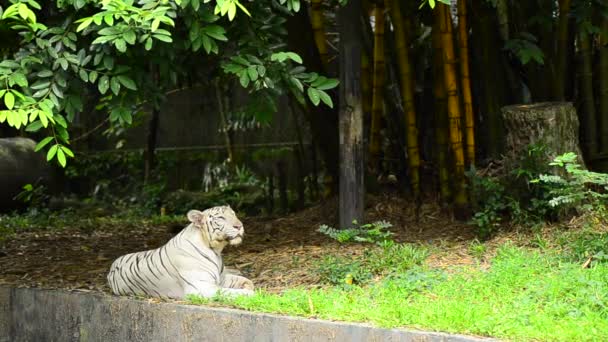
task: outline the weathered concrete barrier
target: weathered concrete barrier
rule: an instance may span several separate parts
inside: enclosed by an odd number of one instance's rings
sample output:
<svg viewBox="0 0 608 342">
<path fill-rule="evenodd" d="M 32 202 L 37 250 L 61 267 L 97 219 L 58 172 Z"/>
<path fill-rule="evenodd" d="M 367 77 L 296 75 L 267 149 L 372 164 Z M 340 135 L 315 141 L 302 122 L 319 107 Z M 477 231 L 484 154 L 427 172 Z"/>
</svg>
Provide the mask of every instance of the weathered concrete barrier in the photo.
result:
<svg viewBox="0 0 608 342">
<path fill-rule="evenodd" d="M 158 304 L 107 295 L 53 290 L 0 288 L 0 342 L 43 341 L 100 341 L 107 342 L 140 341 L 150 342 L 159 341 L 231 341 L 400 341 L 443 341 L 458 342 L 489 341 L 478 338 L 440 333 L 412 331 L 397 329 L 380 329 L 361 324 L 353 324 L 261 314 L 238 310 L 194 306 L 166 303 Z"/>
</svg>

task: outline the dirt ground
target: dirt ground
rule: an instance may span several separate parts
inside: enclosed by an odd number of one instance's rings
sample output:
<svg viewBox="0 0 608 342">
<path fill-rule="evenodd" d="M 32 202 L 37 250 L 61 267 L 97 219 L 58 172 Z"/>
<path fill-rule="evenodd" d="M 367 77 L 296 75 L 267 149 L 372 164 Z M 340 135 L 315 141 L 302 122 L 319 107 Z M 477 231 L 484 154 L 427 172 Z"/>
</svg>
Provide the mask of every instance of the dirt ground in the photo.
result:
<svg viewBox="0 0 608 342">
<path fill-rule="evenodd" d="M 83 231 L 77 227 L 56 231 L 23 232 L 0 244 L 0 283 L 23 287 L 75 289 L 87 291 L 109 291 L 104 279 L 113 260 L 123 254 L 159 247 L 172 237 L 168 226 L 148 226 L 127 229 L 102 229 L 91 231 Z M 359 255 L 368 246 L 356 244 L 340 244 L 315 231 L 322 224 L 333 224 L 337 219 L 337 201 L 330 200 L 313 207 L 280 218 L 244 218 L 246 236 L 242 246 L 228 248 L 224 253 L 226 266 L 238 269 L 253 281 L 256 286 L 275 293 L 289 287 L 302 286 L 318 286 L 318 279 L 314 272 L 316 261 L 329 254 Z M 440 210 L 439 206 L 427 204 L 421 207 L 419 221 L 415 220 L 415 207 L 411 201 L 391 196 L 370 197 L 367 201 L 366 221 L 384 220 L 392 222 L 396 240 L 404 242 L 422 243 L 436 247 L 427 262 L 433 266 L 444 267 L 453 265 L 474 264 L 476 260 L 468 253 L 470 242 L 474 239 L 473 228 L 463 223 L 455 222 Z"/>
</svg>

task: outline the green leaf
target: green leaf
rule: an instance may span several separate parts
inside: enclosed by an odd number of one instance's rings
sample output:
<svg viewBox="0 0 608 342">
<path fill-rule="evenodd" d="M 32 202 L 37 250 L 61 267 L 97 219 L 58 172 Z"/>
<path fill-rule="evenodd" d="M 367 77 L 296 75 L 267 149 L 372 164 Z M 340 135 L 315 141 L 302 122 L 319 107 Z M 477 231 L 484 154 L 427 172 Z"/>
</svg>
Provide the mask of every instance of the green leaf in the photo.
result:
<svg viewBox="0 0 608 342">
<path fill-rule="evenodd" d="M 159 40 L 164 42 L 171 43 L 173 41 L 171 37 L 169 36 L 158 34 L 154 34 L 153 37 Z"/>
<path fill-rule="evenodd" d="M 80 69 L 79 71 L 79 75 L 84 82 L 88 82 L 88 76 L 87 72 L 83 69 Z"/>
<path fill-rule="evenodd" d="M 74 158 L 74 154 L 70 149 L 65 146 L 61 146 L 61 148 L 65 154 L 69 156 L 70 157 Z"/>
<path fill-rule="evenodd" d="M 96 81 L 98 75 L 97 71 L 94 71 L 94 70 L 89 73 L 89 80 L 92 84 L 93 83 Z"/>
<path fill-rule="evenodd" d="M 118 95 L 120 91 L 120 85 L 119 81 L 116 77 L 112 77 L 110 81 L 110 87 L 112 91 L 115 95 Z"/>
<path fill-rule="evenodd" d="M 134 31 L 133 30 L 129 30 L 124 33 L 123 38 L 128 44 L 133 45 L 135 44 L 136 40 L 136 35 Z"/>
<path fill-rule="evenodd" d="M 14 106 L 15 100 L 14 96 L 11 92 L 7 92 L 4 96 L 4 102 L 6 107 L 10 110 L 12 110 Z"/>
<path fill-rule="evenodd" d="M 90 26 L 93 21 L 93 19 L 92 18 L 88 18 L 86 19 L 80 23 L 81 24 L 77 27 L 76 32 L 79 32 L 85 29 L 89 26 Z"/>
<path fill-rule="evenodd" d="M 309 87 L 307 91 L 309 99 L 310 99 L 312 103 L 316 106 L 320 103 L 320 95 L 318 91 L 315 88 Z"/>
<path fill-rule="evenodd" d="M 66 159 L 66 157 L 63 151 L 63 149 L 58 149 L 57 152 L 57 159 L 59 163 L 62 167 L 65 167 L 67 162 Z M 56 144 L 55 146 L 57 146 Z"/>
<path fill-rule="evenodd" d="M 236 6 L 234 2 L 231 2 L 229 6 L 228 13 L 228 17 L 231 22 L 234 18 L 236 14 Z"/>
<path fill-rule="evenodd" d="M 43 127 L 41 121 L 39 120 L 35 120 L 37 121 L 32 122 L 26 127 L 26 131 L 29 132 L 35 132 L 39 130 Z"/>
<path fill-rule="evenodd" d="M 123 53 L 126 52 L 127 48 L 126 43 L 124 39 L 116 39 L 114 42 L 115 46 L 117 49 L 119 51 Z"/>
<path fill-rule="evenodd" d="M 316 87 L 317 89 L 322 90 L 327 90 L 335 88 L 339 83 L 340 82 L 336 79 L 327 79 L 321 84 Z"/>
<path fill-rule="evenodd" d="M 258 75 L 257 68 L 254 66 L 250 66 L 247 70 L 248 75 L 251 81 L 255 81 L 258 79 Z"/>
<path fill-rule="evenodd" d="M 36 74 L 37 77 L 44 78 L 53 76 L 53 72 L 51 70 L 47 69 L 41 71 Z"/>
<path fill-rule="evenodd" d="M 242 71 L 244 72 L 241 72 L 239 82 L 240 80 L 240 84 L 245 88 L 247 88 L 250 82 L 247 72 Z"/>
<path fill-rule="evenodd" d="M 151 25 L 151 31 L 154 32 L 157 30 L 160 24 L 160 20 L 161 19 L 157 18 L 155 19 L 154 19 Z"/>
<path fill-rule="evenodd" d="M 133 90 L 137 90 L 137 87 L 134 81 L 127 76 L 125 75 L 121 75 L 117 76 L 117 78 L 120 83 L 121 84 L 128 89 Z"/>
<path fill-rule="evenodd" d="M 49 142 L 53 140 L 53 137 L 46 137 L 37 144 L 35 148 L 35 152 L 37 152 L 44 148 Z M 37 122 L 39 122 L 38 120 Z"/>
<path fill-rule="evenodd" d="M 99 90 L 101 94 L 105 94 L 109 88 L 109 84 L 110 82 L 108 76 L 105 75 L 101 77 L 98 84 L 98 90 Z"/>
<path fill-rule="evenodd" d="M 147 51 L 151 50 L 153 43 L 152 39 L 151 38 L 147 38 L 145 44 L 145 50 Z"/>
<path fill-rule="evenodd" d="M 326 104 L 328 107 L 333 108 L 333 102 L 331 98 L 325 91 L 317 89 L 317 91 L 322 102 Z"/>
<path fill-rule="evenodd" d="M 54 157 L 57 152 L 58 148 L 58 146 L 60 145 L 56 144 L 52 146 L 47 153 L 47 161 L 49 161 Z"/>
</svg>

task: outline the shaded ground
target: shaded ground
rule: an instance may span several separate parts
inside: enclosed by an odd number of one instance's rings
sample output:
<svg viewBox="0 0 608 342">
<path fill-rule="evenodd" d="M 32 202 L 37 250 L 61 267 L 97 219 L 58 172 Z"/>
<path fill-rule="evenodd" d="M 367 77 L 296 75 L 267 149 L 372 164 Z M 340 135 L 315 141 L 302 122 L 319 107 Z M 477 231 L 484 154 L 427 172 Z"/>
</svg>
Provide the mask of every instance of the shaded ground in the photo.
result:
<svg viewBox="0 0 608 342">
<path fill-rule="evenodd" d="M 123 254 L 159 247 L 172 237 L 169 225 L 129 226 L 125 227 L 101 227 L 92 231 L 73 228 L 53 231 L 47 230 L 23 232 L 0 244 L 0 284 L 7 284 L 30 287 L 77 289 L 93 291 L 109 291 L 104 281 L 112 260 Z M 240 247 L 227 249 L 224 254 L 226 265 L 238 269 L 252 280 L 256 286 L 274 292 L 288 287 L 301 286 L 318 286 L 318 279 L 314 272 L 316 262 L 328 254 L 358 255 L 368 246 L 353 244 L 339 244 L 315 231 L 320 224 L 330 224 L 336 221 L 337 201 L 329 201 L 294 214 L 274 219 L 244 218 L 246 233 L 245 241 Z M 411 202 L 400 198 L 386 196 L 369 198 L 365 221 L 385 220 L 391 222 L 398 241 L 431 244 L 433 253 L 428 262 L 434 266 L 448 267 L 452 265 L 472 264 L 476 262 L 469 252 L 469 246 L 474 237 L 471 227 L 461 223 L 454 222 L 433 205 L 422 205 L 419 222 L 415 221 L 415 208 Z"/>
</svg>

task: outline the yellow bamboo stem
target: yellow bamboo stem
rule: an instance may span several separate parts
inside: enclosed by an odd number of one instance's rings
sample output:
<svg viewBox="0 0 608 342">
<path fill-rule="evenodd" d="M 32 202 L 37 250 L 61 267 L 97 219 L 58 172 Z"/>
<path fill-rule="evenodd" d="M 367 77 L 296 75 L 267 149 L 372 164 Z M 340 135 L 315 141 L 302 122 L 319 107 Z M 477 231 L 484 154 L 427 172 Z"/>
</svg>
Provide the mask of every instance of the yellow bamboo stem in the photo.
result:
<svg viewBox="0 0 608 342">
<path fill-rule="evenodd" d="M 370 140 L 370 164 L 373 170 L 377 167 L 381 149 L 381 120 L 383 115 L 384 105 L 384 97 L 383 93 L 385 74 L 384 47 L 384 29 L 385 25 L 384 8 L 384 4 L 383 0 L 379 0 L 374 7 L 375 30 L 374 28 L 374 65 L 372 97 L 372 110 Z"/>
<path fill-rule="evenodd" d="M 449 131 L 450 143 L 453 156 L 455 179 L 454 203 L 458 210 L 466 207 L 467 203 L 467 199 L 464 174 L 465 167 L 461 125 L 462 118 L 459 101 L 458 92 L 458 85 L 456 69 L 456 61 L 454 49 L 452 23 L 447 6 L 439 4 L 434 15 L 439 16 L 440 23 L 441 43 L 443 52 L 444 72 L 444 81 L 447 98 L 449 125 Z"/>
<path fill-rule="evenodd" d="M 475 165 L 475 144 L 474 121 L 473 107 L 471 89 L 469 58 L 468 36 L 467 15 L 467 2 L 464 0 L 458 0 L 457 4 L 458 14 L 458 33 L 460 65 L 460 75 L 462 91 L 462 96 L 464 107 L 465 130 L 466 146 L 466 154 L 468 165 Z"/>
<path fill-rule="evenodd" d="M 320 55 L 321 60 L 324 66 L 327 67 L 328 59 L 328 52 L 325 34 L 324 29 L 324 23 L 322 7 L 322 0 L 311 0 L 311 24 L 313 32 L 314 39 L 318 50 Z"/>
<path fill-rule="evenodd" d="M 420 160 L 418 141 L 418 134 L 416 120 L 416 113 L 414 101 L 414 82 L 411 63 L 409 54 L 407 38 L 405 32 L 405 26 L 401 12 L 399 0 L 388 0 L 387 5 L 395 35 L 395 47 L 398 59 L 399 71 L 402 97 L 405 116 L 407 138 L 406 141 L 411 184 L 414 196 L 418 199 L 420 195 L 420 178 L 419 174 Z"/>
</svg>

